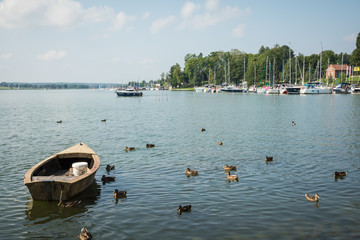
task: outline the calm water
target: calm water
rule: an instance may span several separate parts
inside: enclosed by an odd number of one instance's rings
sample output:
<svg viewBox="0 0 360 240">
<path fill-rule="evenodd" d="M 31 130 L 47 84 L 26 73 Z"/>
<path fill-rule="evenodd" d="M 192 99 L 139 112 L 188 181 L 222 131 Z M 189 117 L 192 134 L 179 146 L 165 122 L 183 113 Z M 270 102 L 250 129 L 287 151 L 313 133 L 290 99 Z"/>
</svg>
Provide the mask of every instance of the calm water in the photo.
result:
<svg viewBox="0 0 360 240">
<path fill-rule="evenodd" d="M 274 96 L 242 94 L 205 94 L 190 92 L 145 92 L 143 98 L 120 98 L 108 91 L 75 90 L 21 91 L 0 91 L 0 214 L 0 239 L 74 239 L 80 232 L 81 227 L 86 226 L 96 239 L 331 239 L 360 239 L 360 95 L 332 96 Z M 24 173 L 35 164 L 49 156 L 82 141 L 91 147 L 100 156 L 101 166 L 96 176 L 96 183 L 87 191 L 75 198 L 83 200 L 79 206 L 69 209 L 57 208 L 57 202 L 33 201 L 23 181 Z M 224 163 L 238 166 L 239 182 L 227 182 L 223 169 Z M 116 164 L 116 169 L 109 174 L 116 177 L 116 182 L 104 185 L 100 181 L 107 164 Z M 115 188 L 128 191 L 128 198 L 115 202 L 111 194 Z M 319 193 L 320 199 L 318 205 L 305 200 L 304 193 Z M 193 204 L 192 212 L 178 215 L 175 210 L 180 205 Z M 199 170 L 199 176 L 187 178 L 184 174 L 186 167 Z M 334 180 L 333 173 L 337 170 L 345 170 L 349 173 L 344 179 Z M 135 152 L 123 152 L 124 146 L 133 146 L 137 148 Z M 274 157 L 274 161 L 266 165 L 264 160 L 266 155 Z M 156 148 L 146 149 L 146 143 L 155 143 Z M 291 126 L 291 121 L 295 121 L 297 126 Z M 63 124 L 57 124 L 56 120 L 62 120 Z M 221 140 L 224 146 L 216 145 Z M 106 117 L 107 123 L 101 122 Z"/>
</svg>

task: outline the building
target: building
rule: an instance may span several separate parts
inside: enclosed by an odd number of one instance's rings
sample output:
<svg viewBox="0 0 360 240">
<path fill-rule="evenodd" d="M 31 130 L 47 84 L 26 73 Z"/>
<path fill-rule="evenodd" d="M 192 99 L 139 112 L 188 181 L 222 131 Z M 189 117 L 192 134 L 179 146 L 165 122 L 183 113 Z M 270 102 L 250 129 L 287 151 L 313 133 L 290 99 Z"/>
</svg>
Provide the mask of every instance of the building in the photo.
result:
<svg viewBox="0 0 360 240">
<path fill-rule="evenodd" d="M 334 79 L 338 78 L 341 72 L 346 73 L 347 73 L 348 65 L 332 64 L 326 69 L 326 79 L 327 79 L 331 77 Z"/>
</svg>

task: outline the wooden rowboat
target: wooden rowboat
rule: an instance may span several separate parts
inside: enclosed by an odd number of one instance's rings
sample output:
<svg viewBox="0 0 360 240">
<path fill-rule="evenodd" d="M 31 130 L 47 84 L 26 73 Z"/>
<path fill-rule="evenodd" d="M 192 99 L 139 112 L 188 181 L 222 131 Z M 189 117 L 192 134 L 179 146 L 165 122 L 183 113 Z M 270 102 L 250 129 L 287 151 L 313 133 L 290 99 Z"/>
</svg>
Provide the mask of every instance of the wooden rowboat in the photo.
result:
<svg viewBox="0 0 360 240">
<path fill-rule="evenodd" d="M 97 154 L 93 150 L 83 143 L 79 143 L 44 160 L 34 166 L 25 174 L 24 183 L 28 188 L 31 195 L 34 200 L 67 200 L 88 188 L 93 183 L 96 172 L 100 165 L 100 160 Z M 84 169 L 81 173 L 75 172 L 71 165 L 74 163 L 83 163 L 86 162 L 88 167 Z"/>
</svg>

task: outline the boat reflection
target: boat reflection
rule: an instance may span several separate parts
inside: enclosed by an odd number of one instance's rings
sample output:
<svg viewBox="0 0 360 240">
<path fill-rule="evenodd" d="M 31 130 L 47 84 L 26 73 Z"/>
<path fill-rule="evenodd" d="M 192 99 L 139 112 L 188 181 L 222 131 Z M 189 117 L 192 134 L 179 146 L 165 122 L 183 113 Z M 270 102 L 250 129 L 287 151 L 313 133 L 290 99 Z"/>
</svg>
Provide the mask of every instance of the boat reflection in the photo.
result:
<svg viewBox="0 0 360 240">
<path fill-rule="evenodd" d="M 87 211 L 94 205 L 95 205 L 100 195 L 101 187 L 95 180 L 92 185 L 87 189 L 83 192 L 75 196 L 72 200 L 81 200 L 80 204 L 70 208 L 63 208 L 58 205 L 58 201 L 35 201 L 31 199 L 30 201 L 26 203 L 26 208 L 25 213 L 26 217 L 25 219 L 32 222 L 32 224 L 41 224 L 49 222 L 55 219 L 60 219 L 66 218 L 83 213 Z"/>
</svg>

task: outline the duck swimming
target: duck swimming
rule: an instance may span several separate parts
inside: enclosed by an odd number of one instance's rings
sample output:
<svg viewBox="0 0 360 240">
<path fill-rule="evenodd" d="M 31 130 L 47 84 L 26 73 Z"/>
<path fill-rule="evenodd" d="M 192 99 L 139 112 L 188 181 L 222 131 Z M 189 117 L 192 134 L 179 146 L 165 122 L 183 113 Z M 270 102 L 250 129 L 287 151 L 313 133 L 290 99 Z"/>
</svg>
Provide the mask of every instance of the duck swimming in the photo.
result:
<svg viewBox="0 0 360 240">
<path fill-rule="evenodd" d="M 200 131 L 203 132 L 207 130 L 203 128 L 202 127 Z"/>
<path fill-rule="evenodd" d="M 227 171 L 236 171 L 236 166 L 228 166 L 226 163 L 224 166 L 224 170 Z"/>
<path fill-rule="evenodd" d="M 115 181 L 115 177 L 109 176 L 107 176 L 103 175 L 101 179 L 103 182 L 110 182 Z"/>
<path fill-rule="evenodd" d="M 266 164 L 268 162 L 273 161 L 273 157 L 270 157 L 266 156 L 265 159 Z"/>
<path fill-rule="evenodd" d="M 196 170 L 190 170 L 190 168 L 188 168 L 185 170 L 185 174 L 187 175 L 191 175 L 196 176 L 198 175 L 198 171 Z"/>
<path fill-rule="evenodd" d="M 148 148 L 152 148 L 155 147 L 155 144 L 146 144 L 147 149 Z"/>
<path fill-rule="evenodd" d="M 115 169 L 115 165 L 108 165 L 107 164 L 106 169 L 108 172 Z"/>
<path fill-rule="evenodd" d="M 72 207 L 81 203 L 81 200 L 77 200 L 73 201 L 69 201 L 65 202 L 61 201 L 59 202 L 58 206 L 60 206 L 64 208 L 68 208 Z"/>
<path fill-rule="evenodd" d="M 229 171 L 228 174 L 227 179 L 230 180 L 234 181 L 238 181 L 238 176 L 236 175 L 231 175 L 231 174 Z"/>
<path fill-rule="evenodd" d="M 348 173 L 344 171 L 340 172 L 335 171 L 334 176 L 336 178 L 341 178 L 346 176 L 347 174 Z"/>
<path fill-rule="evenodd" d="M 292 126 L 295 126 L 296 124 L 293 120 L 292 122 Z"/>
<path fill-rule="evenodd" d="M 177 210 L 178 213 L 181 214 L 183 213 L 181 212 L 190 212 L 191 210 L 192 205 L 190 205 L 192 204 L 188 205 L 182 207 L 181 204 Z"/>
<path fill-rule="evenodd" d="M 312 196 L 308 194 L 305 194 L 306 199 L 309 201 L 314 202 L 318 202 L 320 198 L 318 194 L 316 192 L 315 196 Z"/>
<path fill-rule="evenodd" d="M 80 240 L 91 240 L 92 238 L 92 236 L 90 232 L 84 227 L 81 229 L 81 232 L 79 236 Z"/>
<path fill-rule="evenodd" d="M 101 120 L 101 122 L 106 122 L 106 119 L 102 119 L 104 120 Z"/>
<path fill-rule="evenodd" d="M 219 145 L 223 145 L 222 141 L 218 141 L 217 145 L 218 144 Z"/>
<path fill-rule="evenodd" d="M 58 123 L 62 123 L 62 120 L 58 121 L 56 122 Z"/>
<path fill-rule="evenodd" d="M 115 189 L 115 192 L 114 190 L 113 195 L 115 199 L 122 198 L 126 198 L 127 196 L 127 191 L 118 191 L 118 189 Z"/>
<path fill-rule="evenodd" d="M 123 149 L 126 151 L 132 151 L 136 149 L 135 147 L 127 147 L 127 146 Z"/>
</svg>

